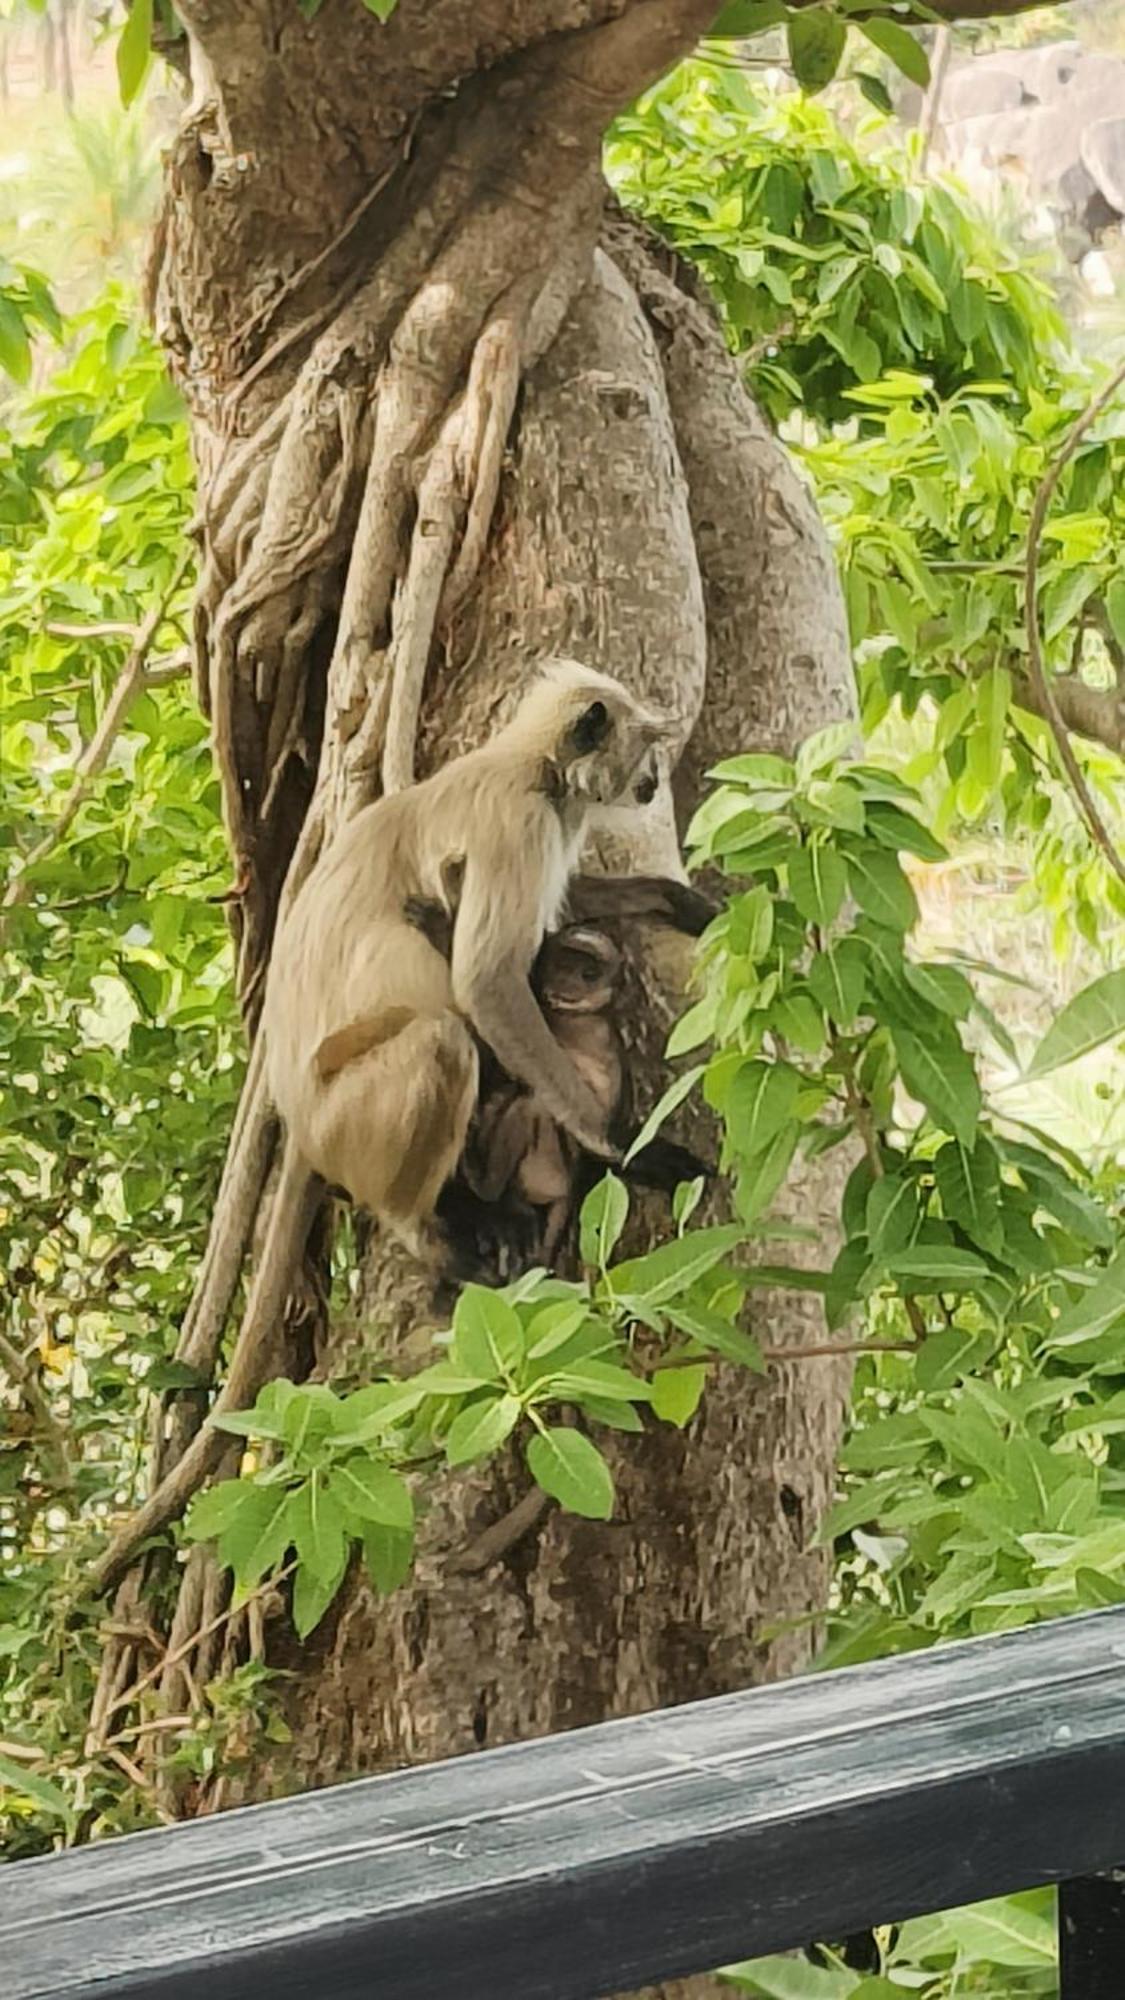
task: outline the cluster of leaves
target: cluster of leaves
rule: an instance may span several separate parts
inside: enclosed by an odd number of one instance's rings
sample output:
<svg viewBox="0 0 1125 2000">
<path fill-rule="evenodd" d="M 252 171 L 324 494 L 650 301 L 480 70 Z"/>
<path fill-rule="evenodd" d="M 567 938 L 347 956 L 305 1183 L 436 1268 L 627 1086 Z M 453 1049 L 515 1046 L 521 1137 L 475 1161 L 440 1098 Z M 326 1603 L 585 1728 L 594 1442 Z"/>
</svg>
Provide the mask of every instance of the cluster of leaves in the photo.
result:
<svg viewBox="0 0 1125 2000">
<path fill-rule="evenodd" d="M 414 1498 L 406 1476 L 493 1459 L 514 1439 L 524 1444 L 527 1471 L 543 1493 L 577 1515 L 606 1520 L 614 1508 L 611 1465 L 589 1430 L 635 1433 L 645 1429 L 643 1411 L 682 1427 L 697 1409 L 712 1355 L 759 1370 L 761 1351 L 737 1321 L 753 1275 L 725 1261 L 744 1235 L 738 1224 L 691 1230 L 687 1225 L 702 1188 L 685 1184 L 677 1203 L 679 1235 L 646 1255 L 611 1261 L 628 1221 L 628 1193 L 622 1181 L 609 1174 L 584 1203 L 579 1239 L 585 1275 L 570 1283 L 537 1269 L 501 1292 L 468 1285 L 458 1300 L 443 1359 L 404 1380 L 386 1376 L 341 1397 L 324 1386 L 275 1381 L 263 1389 L 253 1411 L 217 1417 L 216 1426 L 270 1450 L 254 1454 L 254 1469 L 199 1496 L 187 1517 L 188 1538 L 213 1540 L 243 1593 L 284 1566 L 293 1571 L 293 1618 L 302 1637 L 318 1623 L 342 1583 L 349 1560 L 360 1543 L 374 1587 L 389 1592 L 408 1575 L 413 1554 Z"/>
<path fill-rule="evenodd" d="M 62 323 L 49 287 L 40 273 L 24 265 L 14 266 L 0 259 L 0 369 L 19 385 L 27 384 L 31 374 L 32 342 L 38 333 L 45 332 L 55 340 L 61 336 Z"/>
<path fill-rule="evenodd" d="M 813 96 L 826 88 L 839 73 L 849 44 L 849 29 L 854 28 L 869 46 L 907 80 L 924 88 L 930 82 L 930 66 L 925 47 L 914 35 L 891 0 L 881 7 L 866 0 L 820 0 L 818 5 L 789 5 L 786 0 L 729 0 L 709 31 L 715 39 L 751 40 L 774 29 L 784 29 L 786 52 L 792 73 L 804 92 Z M 866 96 L 881 109 L 889 110 L 892 102 L 881 76 L 862 71 L 857 76 Z M 928 19 L 928 9 L 920 7 L 914 17 Z"/>
<path fill-rule="evenodd" d="M 0 676 L 5 690 L 0 732 L 5 809 L 0 835 L 0 878 L 21 897 L 0 915 L 0 1270 L 4 1274 L 0 1459 L 0 1737 L 55 1755 L 78 1737 L 99 1650 L 96 1632 L 73 1623 L 82 1539 L 130 1500 L 142 1470 L 141 1387 L 183 1380 L 168 1358 L 208 1220 L 241 1059 L 223 911 L 208 897 L 227 884 L 227 863 L 206 733 L 186 677 L 138 695 L 103 770 L 58 845 L 46 846 L 70 796 L 76 761 L 103 716 L 137 628 L 177 575 L 193 499 L 185 423 L 154 346 L 139 335 L 127 303 L 112 295 L 65 329 L 70 357 L 45 390 L 27 401 L 0 442 Z M 153 657 L 173 653 L 184 644 L 187 578 L 172 595 Z M 142 1807 L 122 1803 L 122 1826 Z"/>
<path fill-rule="evenodd" d="M 771 1958 L 727 1969 L 732 1986 L 761 2000 L 901 2000 L 909 1992 L 925 2000 L 1055 2000 L 1057 1994 L 1056 1927 L 1052 1892 L 1037 1890 L 914 1920 L 879 1938 L 881 1970 L 874 1975 L 850 1971 L 835 1954 L 822 1948 L 813 1959 Z"/>
<path fill-rule="evenodd" d="M 894 369 L 926 373 L 942 397 L 975 380 L 997 379 L 1017 400 L 1025 398 L 1065 334 L 1047 285 L 952 183 L 920 182 L 901 143 L 878 118 L 854 141 L 825 106 L 754 85 L 748 73 L 695 61 L 673 71 L 614 124 L 606 147 L 607 171 L 623 202 L 639 211 L 701 269 L 719 306 L 733 352 L 745 357 L 754 394 L 778 424 L 796 412 L 824 427 L 855 415 L 847 392 Z"/>
<path fill-rule="evenodd" d="M 920 755 L 907 774 L 926 785 L 927 804 L 938 832 L 985 824 L 1029 841 L 1038 895 L 1056 911 L 1060 947 L 1073 930 L 1091 940 L 1104 933 L 1105 906 L 1125 915 L 1123 892 L 1060 794 L 1053 742 L 1045 723 L 1028 709 L 1023 573 L 1027 526 L 1035 492 L 1098 381 L 1069 344 L 1046 280 L 953 183 L 919 181 L 909 156 L 877 119 L 853 143 L 825 107 L 755 89 L 745 74 L 690 64 L 673 73 L 615 126 L 607 158 L 616 187 L 706 274 L 755 395 L 787 430 L 812 481 L 842 563 L 867 736 L 887 717 L 919 720 Z M 1111 688 L 1125 667 L 1125 415 L 1109 411 L 1092 428 L 1062 478 L 1041 547 L 1040 610 L 1045 664 L 1079 693 Z M 1107 819 L 1118 822 L 1117 757 L 1085 746 L 1079 754 Z M 1116 722 L 1106 716 L 1107 741 L 1119 746 Z"/>
</svg>

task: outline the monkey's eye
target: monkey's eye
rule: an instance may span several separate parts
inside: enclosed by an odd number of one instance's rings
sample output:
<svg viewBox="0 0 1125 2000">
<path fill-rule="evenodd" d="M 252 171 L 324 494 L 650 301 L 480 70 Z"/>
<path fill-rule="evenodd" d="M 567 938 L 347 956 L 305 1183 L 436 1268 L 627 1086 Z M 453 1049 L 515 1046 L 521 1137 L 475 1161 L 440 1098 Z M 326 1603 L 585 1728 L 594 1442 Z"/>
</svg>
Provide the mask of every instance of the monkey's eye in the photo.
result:
<svg viewBox="0 0 1125 2000">
<path fill-rule="evenodd" d="M 605 703 L 599 700 L 592 703 L 582 714 L 574 725 L 573 740 L 578 754 L 584 754 L 598 747 L 606 740 L 611 728 L 611 719 Z"/>
</svg>

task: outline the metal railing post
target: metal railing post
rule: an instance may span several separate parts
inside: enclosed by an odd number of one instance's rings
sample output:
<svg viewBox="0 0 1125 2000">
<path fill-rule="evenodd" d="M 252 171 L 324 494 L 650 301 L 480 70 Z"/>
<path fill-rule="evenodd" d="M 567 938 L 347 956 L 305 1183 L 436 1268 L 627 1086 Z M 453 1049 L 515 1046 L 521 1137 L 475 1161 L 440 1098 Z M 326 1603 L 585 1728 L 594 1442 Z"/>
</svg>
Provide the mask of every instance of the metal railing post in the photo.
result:
<svg viewBox="0 0 1125 2000">
<path fill-rule="evenodd" d="M 1125 1993 L 1125 1869 L 1063 1882 L 1059 1894 L 1060 2000 L 1121 2000 Z"/>
</svg>

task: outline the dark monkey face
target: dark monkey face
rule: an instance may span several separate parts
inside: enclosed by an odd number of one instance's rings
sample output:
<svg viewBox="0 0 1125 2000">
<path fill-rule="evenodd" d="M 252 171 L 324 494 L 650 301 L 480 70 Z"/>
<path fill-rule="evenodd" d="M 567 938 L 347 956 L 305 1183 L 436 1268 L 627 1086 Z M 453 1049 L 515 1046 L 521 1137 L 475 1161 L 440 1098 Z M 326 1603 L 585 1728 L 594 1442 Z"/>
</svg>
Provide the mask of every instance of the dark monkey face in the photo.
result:
<svg viewBox="0 0 1125 2000">
<path fill-rule="evenodd" d="M 647 803 L 655 796 L 659 784 L 655 748 L 670 735 L 669 719 L 635 702 L 624 690 L 607 681 L 605 696 L 576 700 L 574 716 L 565 729 L 558 760 L 564 774 L 567 790 L 604 806 L 626 802 Z"/>
</svg>

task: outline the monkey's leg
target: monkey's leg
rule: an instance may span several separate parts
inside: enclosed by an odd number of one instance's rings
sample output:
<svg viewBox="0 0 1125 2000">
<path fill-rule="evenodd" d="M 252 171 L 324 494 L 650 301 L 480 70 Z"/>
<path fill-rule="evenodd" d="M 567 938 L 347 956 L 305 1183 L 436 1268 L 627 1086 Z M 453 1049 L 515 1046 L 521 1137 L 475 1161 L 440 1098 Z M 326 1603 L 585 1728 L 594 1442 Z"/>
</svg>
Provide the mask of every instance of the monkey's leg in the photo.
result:
<svg viewBox="0 0 1125 2000">
<path fill-rule="evenodd" d="M 577 921 L 596 921 L 615 918 L 649 918 L 662 921 L 687 934 L 699 937 L 718 913 L 717 906 L 695 889 L 675 879 L 656 876 L 613 876 L 581 875 L 572 878 L 567 891 L 567 912 Z"/>
<path fill-rule="evenodd" d="M 448 1243 L 433 1216 L 441 1190 L 454 1171 L 461 1154 L 476 1101 L 479 1069 L 476 1047 L 464 1023 L 450 1011 L 437 1017 L 414 1017 L 397 1035 L 351 1060 L 326 1087 L 315 1134 L 317 1157 L 331 1164 L 332 1178 L 348 1188 L 353 1198 L 394 1229 L 422 1261 L 444 1268 L 448 1262 Z"/>
</svg>

